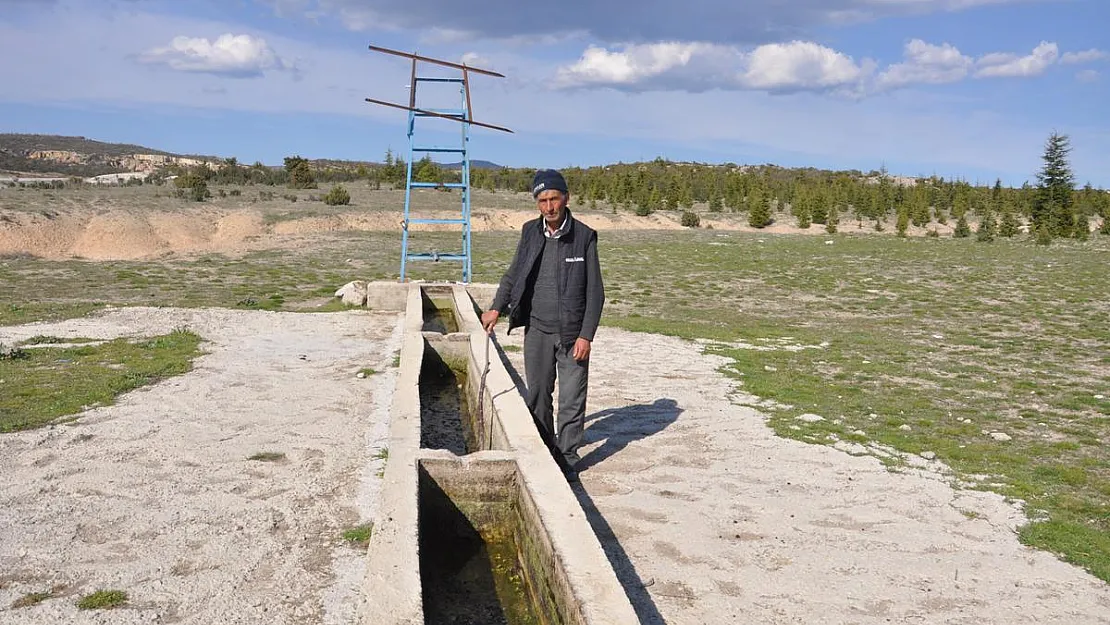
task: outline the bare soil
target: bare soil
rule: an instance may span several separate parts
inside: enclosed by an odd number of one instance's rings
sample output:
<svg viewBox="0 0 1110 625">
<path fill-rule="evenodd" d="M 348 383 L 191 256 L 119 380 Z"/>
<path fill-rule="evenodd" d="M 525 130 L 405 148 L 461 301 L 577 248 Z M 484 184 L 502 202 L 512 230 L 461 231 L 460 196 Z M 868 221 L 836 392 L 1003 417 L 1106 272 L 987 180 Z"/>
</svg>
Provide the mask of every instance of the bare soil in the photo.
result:
<svg viewBox="0 0 1110 625">
<path fill-rule="evenodd" d="M 259 190 L 247 187 L 239 197 L 216 198 L 201 204 L 163 196 L 168 190 L 159 188 L 48 191 L 0 189 L 0 256 L 26 254 L 48 259 L 137 260 L 215 253 L 236 256 L 253 250 L 292 247 L 303 237 L 349 231 L 402 231 L 404 192 L 353 189 L 353 206 L 333 208 L 306 198 L 322 195 L 321 189 L 311 193 L 277 189 L 277 193 L 295 194 L 302 199 L 296 203 L 283 199 L 258 200 Z M 472 207 L 472 229 L 477 232 L 518 230 L 524 222 L 537 216 L 526 194 L 475 192 Z M 681 230 L 681 211 L 659 211 L 644 217 L 606 206 L 593 210 L 573 205 L 572 210 L 598 231 L 625 230 Z M 412 202 L 414 217 L 447 217 L 449 211 L 457 211 L 458 195 L 428 190 L 414 195 Z M 704 229 L 757 231 L 747 224 L 747 215 L 710 213 L 696 206 Z M 827 236 L 822 225 L 798 229 L 792 216 L 777 213 L 775 224 L 758 230 L 770 234 L 794 233 Z M 840 231 L 876 234 L 871 225 L 843 222 Z M 426 225 L 412 227 L 416 230 L 457 230 L 457 226 Z M 943 236 L 951 233 L 951 227 L 934 225 Z M 924 229 L 910 228 L 910 236 L 924 236 Z M 882 234 L 891 235 L 894 230 L 889 223 Z"/>
</svg>

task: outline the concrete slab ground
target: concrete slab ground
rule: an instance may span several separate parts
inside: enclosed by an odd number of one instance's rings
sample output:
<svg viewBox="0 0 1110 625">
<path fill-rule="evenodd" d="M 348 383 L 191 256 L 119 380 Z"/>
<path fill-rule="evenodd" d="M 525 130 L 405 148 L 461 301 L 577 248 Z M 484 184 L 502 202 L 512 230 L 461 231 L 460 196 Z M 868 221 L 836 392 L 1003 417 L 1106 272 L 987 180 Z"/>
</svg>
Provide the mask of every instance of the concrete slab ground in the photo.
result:
<svg viewBox="0 0 1110 625">
<path fill-rule="evenodd" d="M 38 335 L 97 338 L 155 336 L 183 326 L 205 338 L 193 372 L 121 396 L 115 405 L 89 409 L 71 423 L 0 436 L 0 623 L 11 625 L 178 623 L 190 625 L 299 624 L 350 625 L 365 569 L 364 552 L 342 541 L 342 531 L 373 519 L 377 504 L 381 450 L 388 432 L 388 412 L 397 370 L 391 364 L 401 338 L 398 313 L 358 311 L 322 314 L 137 307 L 114 309 L 87 318 L 0 328 L 0 341 L 9 344 Z M 128 606 L 108 611 L 76 609 L 76 601 L 85 594 L 104 589 L 124 590 L 129 596 Z M 29 593 L 52 593 L 36 606 L 16 608 L 12 604 Z M 270 462 L 250 459 L 262 451 L 281 455 Z M 366 366 L 379 372 L 360 380 L 355 374 Z"/>
</svg>

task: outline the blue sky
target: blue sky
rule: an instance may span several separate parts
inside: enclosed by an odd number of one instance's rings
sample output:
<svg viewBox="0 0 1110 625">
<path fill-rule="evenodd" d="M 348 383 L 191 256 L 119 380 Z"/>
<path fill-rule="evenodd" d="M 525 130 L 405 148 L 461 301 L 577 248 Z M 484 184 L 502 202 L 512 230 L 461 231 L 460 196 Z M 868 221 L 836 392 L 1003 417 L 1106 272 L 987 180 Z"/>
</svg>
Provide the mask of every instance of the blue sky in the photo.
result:
<svg viewBox="0 0 1110 625">
<path fill-rule="evenodd" d="M 284 155 L 380 161 L 386 149 L 406 150 L 405 113 L 365 103 L 364 97 L 407 102 L 408 61 L 367 50 L 373 44 L 494 69 L 507 78 L 472 78 L 475 119 L 512 128 L 514 135 L 474 127 L 471 140 L 472 157 L 514 166 L 554 167 L 665 159 L 887 170 L 897 174 L 957 177 L 989 184 L 999 176 L 1007 186 L 1034 180 L 1045 140 L 1053 130 L 1070 135 L 1076 181 L 1110 189 L 1110 37 L 1110 1 L 1091 0 L 580 0 L 546 3 L 509 1 L 405 0 L 0 0 L 0 131 L 67 134 L 279 165 Z M 452 122 L 432 121 L 419 127 L 421 137 L 447 144 L 458 134 Z M 431 89 L 418 92 L 425 106 L 449 106 L 452 93 Z M 421 64 L 421 75 L 443 72 Z"/>
</svg>

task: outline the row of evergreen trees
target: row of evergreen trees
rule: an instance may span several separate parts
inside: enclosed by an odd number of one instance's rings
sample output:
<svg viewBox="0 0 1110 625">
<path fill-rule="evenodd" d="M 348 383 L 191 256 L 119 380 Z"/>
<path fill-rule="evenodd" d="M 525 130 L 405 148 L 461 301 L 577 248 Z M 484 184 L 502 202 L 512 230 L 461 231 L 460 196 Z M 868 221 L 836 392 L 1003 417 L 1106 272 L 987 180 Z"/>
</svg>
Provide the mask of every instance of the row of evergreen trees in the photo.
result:
<svg viewBox="0 0 1110 625">
<path fill-rule="evenodd" d="M 659 158 L 652 162 L 563 169 L 575 201 L 595 208 L 600 201 L 645 215 L 658 210 L 692 210 L 697 204 L 712 212 L 747 212 L 751 226 L 763 228 L 778 219 L 777 214 L 788 213 L 803 228 L 816 224 L 836 226 L 843 218 L 874 222 L 877 229 L 892 216 L 899 232 L 904 234 L 910 224 L 919 227 L 956 220 L 955 236 L 970 236 L 969 217 L 977 219 L 979 240 L 1014 236 L 1027 221 L 1029 231 L 1043 238 L 1088 236 L 1091 218 L 1102 220 L 1101 229 L 1110 235 L 1110 193 L 1087 185 L 1077 191 L 1068 160 L 1070 145 L 1068 136 L 1054 133 L 1047 140 L 1036 185 L 1024 184 L 1020 189 L 1004 188 L 999 180 L 991 187 L 933 176 L 908 185 L 881 170 L 867 174 L 857 171 L 832 172 L 808 168 L 783 168 L 772 165 L 750 167 L 672 162 Z M 528 168 L 471 169 L 472 185 L 482 189 L 528 192 L 534 171 Z M 406 174 L 406 162 L 387 151 L 384 165 L 371 175 L 378 182 L 402 187 Z M 445 170 L 427 158 L 413 164 L 415 180 L 440 182 L 458 180 L 458 171 Z"/>
<path fill-rule="evenodd" d="M 780 167 L 774 165 L 746 166 L 671 162 L 661 158 L 649 162 L 563 169 L 575 203 L 596 209 L 600 202 L 644 216 L 658 210 L 693 210 L 746 213 L 751 226 L 762 227 L 791 216 L 800 228 L 820 223 L 832 232 L 842 220 L 870 221 L 878 230 L 893 216 L 899 233 L 904 233 L 910 224 L 919 227 L 956 221 L 956 236 L 963 236 L 969 218 L 977 220 L 983 237 L 1010 236 L 1025 225 L 1041 238 L 1086 237 L 1092 219 L 1101 219 L 1102 230 L 1110 234 L 1110 193 L 1087 185 L 1077 191 L 1068 160 L 1070 145 L 1068 136 L 1054 133 L 1047 140 L 1037 184 L 1007 189 L 997 179 L 992 187 L 933 176 L 906 185 L 883 170 L 868 173 Z M 231 158 L 215 169 L 200 168 L 186 173 L 216 184 L 265 184 L 314 189 L 319 182 L 369 181 L 374 186 L 404 187 L 408 163 L 388 150 L 381 164 L 328 163 L 325 167 L 297 156 L 286 158 L 283 168 L 268 168 L 259 163 L 245 168 Z M 530 168 L 471 168 L 472 186 L 489 190 L 529 191 L 534 170 Z M 443 167 L 427 157 L 413 163 L 413 179 L 424 182 L 458 182 L 459 169 Z"/>
</svg>

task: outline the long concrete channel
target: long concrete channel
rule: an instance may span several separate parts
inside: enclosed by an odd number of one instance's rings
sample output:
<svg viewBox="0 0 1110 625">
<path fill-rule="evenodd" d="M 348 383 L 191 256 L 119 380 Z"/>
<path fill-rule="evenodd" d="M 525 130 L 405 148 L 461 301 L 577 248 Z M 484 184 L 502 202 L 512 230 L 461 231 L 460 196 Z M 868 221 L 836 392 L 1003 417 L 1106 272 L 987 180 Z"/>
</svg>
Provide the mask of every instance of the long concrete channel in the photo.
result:
<svg viewBox="0 0 1110 625">
<path fill-rule="evenodd" d="M 367 554 L 368 561 L 358 619 L 364 625 L 632 625 L 639 621 L 582 509 L 538 431 L 495 340 L 489 340 L 479 324 L 477 302 L 488 302 L 493 294 L 490 285 L 370 283 L 367 305 L 378 310 L 405 310 L 400 370 L 392 405 L 389 444 L 381 500 Z"/>
</svg>

